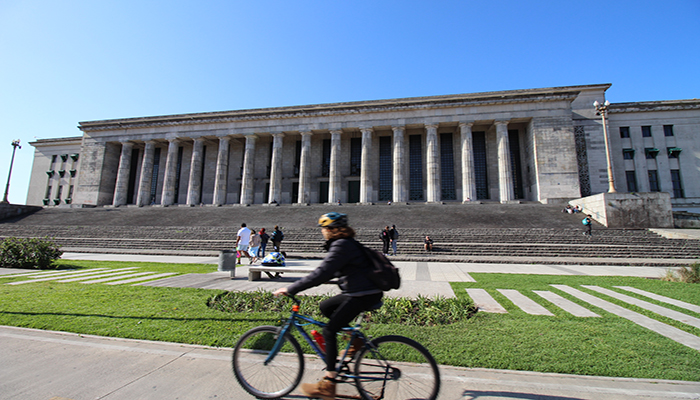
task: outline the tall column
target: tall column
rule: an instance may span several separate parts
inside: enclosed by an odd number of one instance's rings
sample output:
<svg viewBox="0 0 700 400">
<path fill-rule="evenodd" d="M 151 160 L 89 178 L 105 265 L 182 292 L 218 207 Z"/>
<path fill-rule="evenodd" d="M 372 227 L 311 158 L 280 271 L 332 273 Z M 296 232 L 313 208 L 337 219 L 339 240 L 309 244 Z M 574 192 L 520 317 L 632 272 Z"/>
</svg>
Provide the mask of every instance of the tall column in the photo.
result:
<svg viewBox="0 0 700 400">
<path fill-rule="evenodd" d="M 370 203 L 372 190 L 371 169 L 372 167 L 370 158 L 372 147 L 372 138 L 373 128 L 361 128 L 362 136 L 361 166 L 360 179 L 360 203 Z"/>
<path fill-rule="evenodd" d="M 341 148 L 341 138 L 342 130 L 331 130 L 331 147 L 329 175 L 329 189 L 328 202 L 335 202 L 340 200 L 341 186 L 340 163 L 339 163 Z"/>
<path fill-rule="evenodd" d="M 200 194 L 202 182 L 201 183 L 202 174 L 203 160 L 202 158 L 203 154 L 204 138 L 198 138 L 194 139 L 190 170 L 187 200 L 187 205 L 192 206 L 200 203 Z"/>
<path fill-rule="evenodd" d="M 136 204 L 140 207 L 150 204 L 152 177 L 154 165 L 155 141 L 147 141 L 145 144 L 145 148 L 142 160 L 142 165 Z"/>
<path fill-rule="evenodd" d="M 498 154 L 499 188 L 500 201 L 503 203 L 510 201 L 514 199 L 514 191 L 511 164 L 509 142 L 508 136 L 507 121 L 496 121 L 497 148 Z"/>
<path fill-rule="evenodd" d="M 302 142 L 300 162 L 298 197 L 298 203 L 303 204 L 308 204 L 310 200 L 310 156 L 311 138 L 312 132 L 302 132 Z"/>
<path fill-rule="evenodd" d="M 241 199 L 240 204 L 246 205 L 253 204 L 254 200 L 254 165 L 255 147 L 257 136 L 255 135 L 247 135 L 246 138 L 243 170 Z"/>
<path fill-rule="evenodd" d="M 402 125 L 398 127 L 392 127 L 393 133 L 393 202 L 407 202 L 406 178 L 404 173 L 405 169 L 405 144 L 404 137 L 405 129 Z"/>
<path fill-rule="evenodd" d="M 226 204 L 229 156 L 230 136 L 219 137 L 219 145 L 217 158 L 217 162 L 213 200 L 213 205 L 219 206 Z"/>
<path fill-rule="evenodd" d="M 272 203 L 273 201 L 279 204 L 281 201 L 282 167 L 282 150 L 284 133 L 276 133 L 271 136 L 273 136 L 273 146 L 271 160 L 270 183 L 270 189 L 268 198 L 268 202 Z"/>
<path fill-rule="evenodd" d="M 438 145 L 437 132 L 438 124 L 430 124 L 425 126 L 426 130 L 427 182 L 427 201 L 428 203 L 441 201 L 440 168 L 440 162 Z"/>
<path fill-rule="evenodd" d="M 161 205 L 166 206 L 174 204 L 175 187 L 177 167 L 177 158 L 179 143 L 177 139 L 170 139 L 168 149 L 165 172 L 164 182 L 161 199 Z"/>
<path fill-rule="evenodd" d="M 462 177 L 462 198 L 463 202 L 473 201 L 477 199 L 475 173 L 475 168 L 473 154 L 473 146 L 472 129 L 473 123 L 460 123 L 461 145 Z"/>
<path fill-rule="evenodd" d="M 127 199 L 128 187 L 131 165 L 131 160 L 133 145 L 131 142 L 123 142 L 122 145 L 120 158 L 117 175 L 116 185 L 113 200 L 113 206 L 119 206 L 127 204 Z"/>
</svg>

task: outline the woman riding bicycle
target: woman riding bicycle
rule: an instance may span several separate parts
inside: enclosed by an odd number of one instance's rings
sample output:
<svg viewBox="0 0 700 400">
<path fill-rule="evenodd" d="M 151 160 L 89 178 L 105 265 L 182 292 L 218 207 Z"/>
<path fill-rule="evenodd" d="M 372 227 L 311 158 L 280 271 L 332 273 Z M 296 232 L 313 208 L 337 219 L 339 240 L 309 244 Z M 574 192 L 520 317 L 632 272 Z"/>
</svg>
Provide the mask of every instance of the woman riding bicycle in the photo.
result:
<svg viewBox="0 0 700 400">
<path fill-rule="evenodd" d="M 303 383 L 300 388 L 308 397 L 319 397 L 323 399 L 334 399 L 336 391 L 336 365 L 338 352 L 337 347 L 337 333 L 344 327 L 348 326 L 356 316 L 378 303 L 383 298 L 383 293 L 367 276 L 367 258 L 354 238 L 355 232 L 348 224 L 347 215 L 335 212 L 331 212 L 321 216 L 318 222 L 326 243 L 324 247 L 328 252 L 321 265 L 304 278 L 285 288 L 281 288 L 273 292 L 275 296 L 290 294 L 293 295 L 306 289 L 320 285 L 334 278 L 338 278 L 338 283 L 342 293 L 320 303 L 320 310 L 329 320 L 322 333 L 326 344 L 325 362 L 326 366 L 325 378 L 315 384 Z"/>
</svg>

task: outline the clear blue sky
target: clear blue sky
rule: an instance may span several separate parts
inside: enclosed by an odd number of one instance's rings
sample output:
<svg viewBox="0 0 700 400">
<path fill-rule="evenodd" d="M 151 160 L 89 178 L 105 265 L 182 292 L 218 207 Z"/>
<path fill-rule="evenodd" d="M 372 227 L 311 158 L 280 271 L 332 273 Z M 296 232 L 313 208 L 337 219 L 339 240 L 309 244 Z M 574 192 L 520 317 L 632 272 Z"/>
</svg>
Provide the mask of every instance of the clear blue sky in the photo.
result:
<svg viewBox="0 0 700 400">
<path fill-rule="evenodd" d="M 420 96 L 605 83 L 613 83 L 607 98 L 615 102 L 700 98 L 700 0 L 636 1 L 405 1 L 358 0 L 348 1 L 98 0 L 1 0 L 0 9 L 0 190 L 4 193 L 14 138 L 23 141 L 14 162 L 9 199 L 11 203 L 25 203 L 34 148 L 27 143 L 42 138 L 79 136 L 78 121 Z"/>
</svg>

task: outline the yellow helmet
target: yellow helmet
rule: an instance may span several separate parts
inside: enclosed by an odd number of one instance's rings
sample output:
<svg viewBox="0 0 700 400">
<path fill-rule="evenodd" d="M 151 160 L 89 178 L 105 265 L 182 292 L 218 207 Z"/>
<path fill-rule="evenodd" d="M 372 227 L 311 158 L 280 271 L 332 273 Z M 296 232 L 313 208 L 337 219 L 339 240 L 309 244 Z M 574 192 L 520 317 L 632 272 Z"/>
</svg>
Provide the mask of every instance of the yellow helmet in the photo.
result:
<svg viewBox="0 0 700 400">
<path fill-rule="evenodd" d="M 331 228 L 334 227 L 341 227 L 348 226 L 348 219 L 346 214 L 335 212 L 331 212 L 325 214 L 321 216 L 318 222 L 318 226 Z"/>
</svg>

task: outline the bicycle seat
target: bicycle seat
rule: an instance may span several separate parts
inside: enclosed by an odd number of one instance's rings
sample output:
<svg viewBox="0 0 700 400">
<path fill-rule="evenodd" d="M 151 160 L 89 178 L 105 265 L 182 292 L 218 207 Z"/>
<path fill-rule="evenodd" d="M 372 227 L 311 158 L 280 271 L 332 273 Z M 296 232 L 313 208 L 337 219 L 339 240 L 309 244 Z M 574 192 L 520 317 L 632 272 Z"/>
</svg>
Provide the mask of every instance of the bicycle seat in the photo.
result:
<svg viewBox="0 0 700 400">
<path fill-rule="evenodd" d="M 383 304 L 383 302 L 381 301 L 366 309 L 365 311 L 371 311 L 378 310 Z"/>
</svg>

